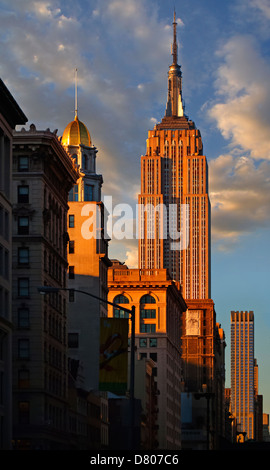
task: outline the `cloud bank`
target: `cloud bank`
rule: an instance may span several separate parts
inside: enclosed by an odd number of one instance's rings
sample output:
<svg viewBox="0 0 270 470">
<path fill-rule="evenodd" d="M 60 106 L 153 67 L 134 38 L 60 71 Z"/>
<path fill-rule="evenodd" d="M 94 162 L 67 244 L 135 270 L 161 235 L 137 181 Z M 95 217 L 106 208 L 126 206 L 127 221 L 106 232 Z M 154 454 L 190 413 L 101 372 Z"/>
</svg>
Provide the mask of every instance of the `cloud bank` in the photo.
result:
<svg viewBox="0 0 270 470">
<path fill-rule="evenodd" d="M 270 123 L 270 67 L 261 53 L 254 39 L 249 36 L 239 36 L 230 39 L 218 54 L 223 61 L 218 69 L 216 82 L 217 102 L 213 103 L 207 112 L 228 144 L 228 152 L 209 162 L 210 174 L 210 185 L 212 208 L 212 231 L 213 241 L 218 243 L 221 249 L 231 248 L 238 242 L 240 237 L 270 226 L 270 141 L 269 137 Z"/>
</svg>

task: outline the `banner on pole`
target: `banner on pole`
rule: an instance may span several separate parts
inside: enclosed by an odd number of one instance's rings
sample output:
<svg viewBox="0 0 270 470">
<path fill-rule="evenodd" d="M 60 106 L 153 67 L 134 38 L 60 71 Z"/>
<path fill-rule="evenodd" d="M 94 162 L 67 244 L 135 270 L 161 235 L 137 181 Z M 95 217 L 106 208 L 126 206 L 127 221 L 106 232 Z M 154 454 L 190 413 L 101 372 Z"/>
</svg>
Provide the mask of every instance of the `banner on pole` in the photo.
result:
<svg viewBox="0 0 270 470">
<path fill-rule="evenodd" d="M 103 391 L 109 391 L 116 394 L 125 394 L 127 387 L 128 359 L 128 333 L 129 321 L 128 319 L 110 318 L 100 318 L 100 350 L 99 373 L 99 389 Z"/>
</svg>

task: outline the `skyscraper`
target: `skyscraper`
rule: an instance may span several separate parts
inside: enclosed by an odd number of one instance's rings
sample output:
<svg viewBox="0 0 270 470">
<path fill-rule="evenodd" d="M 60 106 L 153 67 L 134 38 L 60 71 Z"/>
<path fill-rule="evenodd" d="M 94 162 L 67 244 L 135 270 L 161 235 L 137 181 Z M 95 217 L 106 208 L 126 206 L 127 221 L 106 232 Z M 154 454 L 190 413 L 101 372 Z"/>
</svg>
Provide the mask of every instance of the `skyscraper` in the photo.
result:
<svg viewBox="0 0 270 470">
<path fill-rule="evenodd" d="M 184 299 L 210 299 L 210 207 L 208 193 L 208 176 L 207 161 L 203 153 L 203 146 L 200 132 L 192 121 L 185 115 L 182 94 L 182 75 L 181 68 L 178 64 L 176 22 L 174 13 L 173 29 L 172 62 L 168 74 L 168 97 L 165 115 L 160 123 L 148 132 L 146 153 L 141 159 L 141 193 L 138 198 L 142 209 L 140 216 L 139 268 L 167 268 L 173 278 L 182 285 Z M 146 210 L 149 206 L 152 210 Z"/>
<path fill-rule="evenodd" d="M 238 431 L 246 432 L 246 438 L 250 439 L 254 438 L 254 315 L 253 311 L 232 311 L 231 314 L 231 406 L 232 414 L 236 417 L 238 425 Z"/>
</svg>

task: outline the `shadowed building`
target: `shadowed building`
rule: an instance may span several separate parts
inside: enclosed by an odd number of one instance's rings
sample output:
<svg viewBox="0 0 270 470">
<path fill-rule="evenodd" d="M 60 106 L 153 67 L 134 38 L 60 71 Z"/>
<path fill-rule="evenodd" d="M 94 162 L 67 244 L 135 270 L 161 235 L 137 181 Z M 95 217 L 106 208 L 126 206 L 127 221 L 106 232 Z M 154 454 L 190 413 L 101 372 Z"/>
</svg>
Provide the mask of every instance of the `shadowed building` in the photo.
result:
<svg viewBox="0 0 270 470">
<path fill-rule="evenodd" d="M 23 129 L 13 135 L 13 286 L 13 418 L 14 448 L 19 449 L 67 449 L 69 445 L 68 411 L 67 298 L 66 292 L 52 293 L 41 296 L 36 287 L 47 285 L 59 288 L 66 288 L 67 256 L 67 225 L 68 195 L 79 176 L 77 169 L 54 132 L 39 130 L 32 124 L 29 130 Z"/>
<path fill-rule="evenodd" d="M 28 120 L 3 82 L 0 79 L 0 449 L 11 449 L 12 427 L 12 358 L 12 311 L 11 307 L 12 301 L 12 274 L 11 270 L 12 258 L 12 230 L 11 230 L 12 218 L 12 132 L 17 125 L 25 124 Z"/>
</svg>

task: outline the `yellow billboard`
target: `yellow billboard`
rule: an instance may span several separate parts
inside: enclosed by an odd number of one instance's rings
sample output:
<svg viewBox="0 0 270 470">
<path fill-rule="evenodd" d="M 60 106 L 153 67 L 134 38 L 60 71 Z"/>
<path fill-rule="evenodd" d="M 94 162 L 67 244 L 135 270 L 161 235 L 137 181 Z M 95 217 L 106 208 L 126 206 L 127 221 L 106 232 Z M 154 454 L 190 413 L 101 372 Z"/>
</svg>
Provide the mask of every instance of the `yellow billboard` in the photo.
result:
<svg viewBox="0 0 270 470">
<path fill-rule="evenodd" d="M 128 319 L 110 318 L 100 318 L 100 349 L 99 372 L 99 389 L 105 391 L 109 391 L 116 394 L 125 394 L 127 387 L 128 355 L 128 333 L 129 321 Z"/>
</svg>

